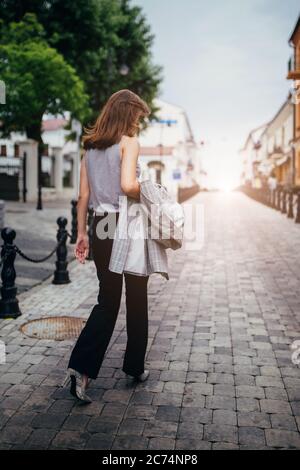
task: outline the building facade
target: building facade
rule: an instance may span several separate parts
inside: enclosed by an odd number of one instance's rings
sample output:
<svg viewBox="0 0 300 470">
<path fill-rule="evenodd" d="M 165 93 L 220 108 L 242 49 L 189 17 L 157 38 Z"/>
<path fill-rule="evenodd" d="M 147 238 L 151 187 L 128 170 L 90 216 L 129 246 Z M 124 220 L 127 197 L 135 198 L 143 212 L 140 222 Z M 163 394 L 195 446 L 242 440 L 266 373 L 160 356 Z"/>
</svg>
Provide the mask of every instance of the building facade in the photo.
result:
<svg viewBox="0 0 300 470">
<path fill-rule="evenodd" d="M 289 43 L 293 48 L 293 53 L 288 64 L 288 73 L 287 78 L 292 81 L 292 87 L 293 91 L 292 95 L 293 109 L 293 151 L 294 173 L 294 185 L 299 188 L 300 186 L 300 15 L 292 33 L 289 39 Z"/>
<path fill-rule="evenodd" d="M 260 187 L 260 175 L 258 167 L 262 162 L 263 159 L 262 150 L 261 138 L 267 125 L 263 125 L 259 127 L 254 129 L 248 134 L 247 138 L 243 147 L 239 152 L 242 163 L 241 185 L 256 187 Z"/>
<path fill-rule="evenodd" d="M 81 124 L 74 119 L 69 126 L 69 116 L 67 112 L 64 117 L 56 117 L 48 115 L 44 115 L 42 123 L 42 138 L 45 148 L 41 161 L 41 179 L 43 190 L 43 199 L 53 199 L 65 197 L 76 196 L 79 184 L 80 152 L 80 144 Z M 25 133 L 12 133 L 8 139 L 0 139 L 0 198 L 11 200 L 22 200 L 23 194 L 26 189 L 26 201 L 36 201 L 38 186 L 38 155 L 37 142 L 28 139 Z M 73 140 L 69 140 L 70 133 L 77 137 Z"/>
<path fill-rule="evenodd" d="M 244 147 L 240 152 L 243 164 L 242 185 L 249 185 L 253 187 L 261 187 L 267 183 L 268 178 L 271 174 L 275 177 L 278 184 L 287 187 L 293 187 L 293 106 L 290 95 L 270 122 L 256 129 L 249 134 Z"/>
<path fill-rule="evenodd" d="M 200 184 L 201 172 L 201 155 L 200 146 L 195 142 L 187 114 L 182 108 L 159 99 L 155 99 L 154 104 L 159 110 L 157 113 L 158 121 L 151 121 L 146 129 L 139 134 L 139 141 L 141 146 L 139 159 L 144 176 L 149 177 L 153 181 L 164 185 L 172 195 L 176 196 L 179 187 L 192 187 L 193 185 Z"/>
</svg>

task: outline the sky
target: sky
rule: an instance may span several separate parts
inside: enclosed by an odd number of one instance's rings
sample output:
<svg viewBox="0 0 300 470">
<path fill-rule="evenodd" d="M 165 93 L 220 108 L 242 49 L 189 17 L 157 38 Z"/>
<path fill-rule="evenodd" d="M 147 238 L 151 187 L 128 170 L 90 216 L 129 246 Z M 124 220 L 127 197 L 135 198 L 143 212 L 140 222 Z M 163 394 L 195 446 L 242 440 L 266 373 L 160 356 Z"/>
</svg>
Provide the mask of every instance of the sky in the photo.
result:
<svg viewBox="0 0 300 470">
<path fill-rule="evenodd" d="M 297 20 L 300 10 L 299 0 L 132 0 L 132 4 L 141 6 L 155 36 L 153 47 L 153 62 L 163 66 L 163 82 L 161 86 L 160 98 L 183 107 L 188 115 L 196 141 L 204 141 L 203 152 L 204 166 L 208 173 L 211 186 L 222 187 L 232 187 L 239 183 L 241 167 L 238 151 L 243 145 L 251 129 L 269 121 L 275 114 L 287 97 L 291 84 L 286 78 L 288 60 L 293 51 L 287 42 Z"/>
</svg>

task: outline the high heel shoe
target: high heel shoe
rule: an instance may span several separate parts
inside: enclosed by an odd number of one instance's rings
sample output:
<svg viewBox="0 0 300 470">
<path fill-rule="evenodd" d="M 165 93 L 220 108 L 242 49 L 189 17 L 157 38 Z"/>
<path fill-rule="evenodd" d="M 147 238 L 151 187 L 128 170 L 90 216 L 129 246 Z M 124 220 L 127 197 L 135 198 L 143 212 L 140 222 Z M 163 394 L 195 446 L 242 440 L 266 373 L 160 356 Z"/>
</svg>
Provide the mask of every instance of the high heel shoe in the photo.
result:
<svg viewBox="0 0 300 470">
<path fill-rule="evenodd" d="M 92 402 L 91 398 L 87 395 L 85 391 L 90 381 L 85 386 L 82 379 L 82 375 L 75 370 L 69 368 L 67 371 L 66 375 L 61 385 L 62 387 L 66 386 L 70 382 L 71 384 L 70 389 L 70 393 L 79 400 L 84 403 L 90 403 Z"/>
<path fill-rule="evenodd" d="M 133 376 L 129 374 L 126 374 L 127 376 L 132 377 L 136 380 L 140 382 L 144 382 L 149 377 L 150 371 L 146 369 L 145 369 L 143 373 L 137 376 Z"/>
</svg>

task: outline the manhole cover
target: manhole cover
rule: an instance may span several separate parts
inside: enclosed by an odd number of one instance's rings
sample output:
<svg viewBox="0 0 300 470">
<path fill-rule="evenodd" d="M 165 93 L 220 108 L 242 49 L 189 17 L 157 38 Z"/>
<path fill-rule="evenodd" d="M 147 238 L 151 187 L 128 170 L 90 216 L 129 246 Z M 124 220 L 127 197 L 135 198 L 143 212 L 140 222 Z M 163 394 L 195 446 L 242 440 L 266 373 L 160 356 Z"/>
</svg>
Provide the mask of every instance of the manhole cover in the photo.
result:
<svg viewBox="0 0 300 470">
<path fill-rule="evenodd" d="M 72 339 L 78 336 L 87 320 L 82 318 L 72 317 L 67 317 L 63 316 L 61 317 L 48 317 L 40 319 L 33 320 L 21 326 L 20 329 L 24 334 L 30 337 L 41 339 L 64 340 L 68 339 Z"/>
</svg>

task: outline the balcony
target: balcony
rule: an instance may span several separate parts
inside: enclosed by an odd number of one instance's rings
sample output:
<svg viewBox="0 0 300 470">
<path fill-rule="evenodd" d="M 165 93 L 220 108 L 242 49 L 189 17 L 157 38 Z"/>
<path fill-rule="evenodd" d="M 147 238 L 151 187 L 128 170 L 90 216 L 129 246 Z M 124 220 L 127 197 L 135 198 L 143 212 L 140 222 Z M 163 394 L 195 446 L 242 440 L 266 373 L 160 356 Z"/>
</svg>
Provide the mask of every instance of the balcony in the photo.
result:
<svg viewBox="0 0 300 470">
<path fill-rule="evenodd" d="M 293 56 L 289 59 L 288 64 L 288 72 L 287 79 L 297 80 L 300 79 L 300 60 L 299 56 L 297 60 L 296 61 L 295 56 Z"/>
</svg>

